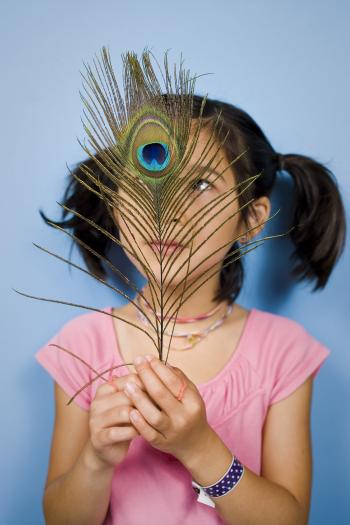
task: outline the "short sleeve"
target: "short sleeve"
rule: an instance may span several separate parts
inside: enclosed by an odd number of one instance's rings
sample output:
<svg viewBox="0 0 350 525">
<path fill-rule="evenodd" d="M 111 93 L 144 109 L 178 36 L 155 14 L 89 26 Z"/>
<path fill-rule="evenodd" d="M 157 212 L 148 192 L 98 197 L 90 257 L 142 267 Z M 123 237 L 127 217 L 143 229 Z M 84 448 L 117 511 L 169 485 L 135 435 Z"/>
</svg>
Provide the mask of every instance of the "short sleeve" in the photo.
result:
<svg viewBox="0 0 350 525">
<path fill-rule="evenodd" d="M 42 347 L 35 354 L 35 358 L 67 394 L 71 397 L 85 385 L 91 381 L 91 375 L 89 365 L 91 361 L 91 344 L 85 330 L 79 328 L 79 317 L 67 322 L 56 335 L 55 335 Z M 78 406 L 84 410 L 88 411 L 91 403 L 91 384 L 80 392 L 73 400 Z M 55 346 L 49 346 L 52 344 L 59 345 L 63 350 Z"/>
<path fill-rule="evenodd" d="M 315 379 L 322 365 L 330 353 L 329 349 L 308 333 L 306 329 L 300 325 L 295 323 L 291 333 L 280 346 L 280 350 L 273 367 L 274 371 L 274 381 L 272 387 L 270 398 L 270 404 L 275 403 L 287 397 L 293 392 L 311 376 Z"/>
</svg>

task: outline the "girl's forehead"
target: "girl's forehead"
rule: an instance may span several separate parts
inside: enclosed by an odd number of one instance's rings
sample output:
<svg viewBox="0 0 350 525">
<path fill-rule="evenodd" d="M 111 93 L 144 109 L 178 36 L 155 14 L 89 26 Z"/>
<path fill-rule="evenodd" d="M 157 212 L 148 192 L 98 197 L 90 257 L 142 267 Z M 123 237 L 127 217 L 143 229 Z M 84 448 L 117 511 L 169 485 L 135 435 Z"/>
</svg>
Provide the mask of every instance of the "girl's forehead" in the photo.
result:
<svg viewBox="0 0 350 525">
<path fill-rule="evenodd" d="M 209 125 L 201 128 L 195 147 L 191 155 L 191 158 L 189 162 L 189 166 L 192 166 L 198 163 L 198 166 L 204 166 L 209 163 L 210 159 L 215 155 L 210 165 L 212 170 L 222 174 L 222 178 L 227 182 L 232 181 L 233 173 L 233 167 L 228 167 L 230 163 L 227 158 L 227 154 L 223 146 L 219 147 L 221 142 L 213 135 L 212 127 Z M 194 129 L 196 128 L 191 127 L 189 142 L 189 145 L 194 137 Z M 203 155 L 205 150 L 208 155 Z"/>
</svg>

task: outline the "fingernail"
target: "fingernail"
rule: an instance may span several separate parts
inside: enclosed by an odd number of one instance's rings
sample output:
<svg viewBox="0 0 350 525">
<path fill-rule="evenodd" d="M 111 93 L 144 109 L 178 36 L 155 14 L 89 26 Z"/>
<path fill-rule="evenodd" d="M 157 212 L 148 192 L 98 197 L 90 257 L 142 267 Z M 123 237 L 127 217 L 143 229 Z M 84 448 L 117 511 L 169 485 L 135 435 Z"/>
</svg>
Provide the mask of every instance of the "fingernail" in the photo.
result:
<svg viewBox="0 0 350 525">
<path fill-rule="evenodd" d="M 130 418 L 134 421 L 139 421 L 140 419 L 140 417 L 137 411 L 134 410 L 130 412 Z"/>
<path fill-rule="evenodd" d="M 130 394 L 131 392 L 131 394 L 136 392 L 137 386 L 133 383 L 127 382 L 125 386 L 125 388 Z"/>
<path fill-rule="evenodd" d="M 138 356 L 134 358 L 134 363 L 135 365 L 139 365 L 146 362 L 146 360 L 144 356 Z"/>
<path fill-rule="evenodd" d="M 145 358 L 150 362 L 155 359 L 156 359 L 154 355 L 148 354 L 144 356 L 146 357 Z"/>
</svg>

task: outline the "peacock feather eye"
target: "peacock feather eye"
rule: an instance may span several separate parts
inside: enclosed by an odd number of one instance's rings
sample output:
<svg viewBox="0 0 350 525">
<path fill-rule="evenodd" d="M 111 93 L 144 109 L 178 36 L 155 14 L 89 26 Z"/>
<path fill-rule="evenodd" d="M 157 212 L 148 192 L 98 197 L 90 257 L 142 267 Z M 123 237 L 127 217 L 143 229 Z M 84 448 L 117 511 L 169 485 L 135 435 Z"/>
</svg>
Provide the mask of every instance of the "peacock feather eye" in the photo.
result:
<svg viewBox="0 0 350 525">
<path fill-rule="evenodd" d="M 165 169 L 169 163 L 170 158 L 169 149 L 168 145 L 164 143 L 153 142 L 139 146 L 137 149 L 137 158 L 140 164 L 146 169 L 150 171 L 161 171 Z"/>
<path fill-rule="evenodd" d="M 124 132 L 122 138 L 124 145 L 124 155 L 133 172 L 146 182 L 156 183 L 160 182 L 174 171 L 180 160 L 180 149 L 176 140 L 175 124 L 173 119 L 170 118 L 158 108 L 148 105 L 142 108 L 132 117 L 128 127 Z"/>
</svg>

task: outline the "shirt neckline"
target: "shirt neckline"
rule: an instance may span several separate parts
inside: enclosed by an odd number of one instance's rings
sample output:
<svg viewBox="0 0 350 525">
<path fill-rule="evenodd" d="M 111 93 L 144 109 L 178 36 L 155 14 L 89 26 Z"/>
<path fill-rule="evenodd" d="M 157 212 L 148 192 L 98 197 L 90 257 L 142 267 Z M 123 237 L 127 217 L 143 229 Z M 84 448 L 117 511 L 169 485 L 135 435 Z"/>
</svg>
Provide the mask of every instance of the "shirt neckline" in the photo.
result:
<svg viewBox="0 0 350 525">
<path fill-rule="evenodd" d="M 197 385 L 197 389 L 204 389 L 221 379 L 239 356 L 242 352 L 250 332 L 250 327 L 257 311 L 257 308 L 251 308 L 245 321 L 244 326 L 235 350 L 226 364 L 213 378 L 203 383 Z M 126 365 L 122 367 L 126 371 L 125 375 L 130 372 L 120 351 L 117 331 L 114 322 L 112 311 L 113 306 L 109 306 L 104 309 L 112 315 L 108 315 L 108 324 L 113 334 L 113 339 L 115 342 L 117 355 L 121 365 Z"/>
</svg>

